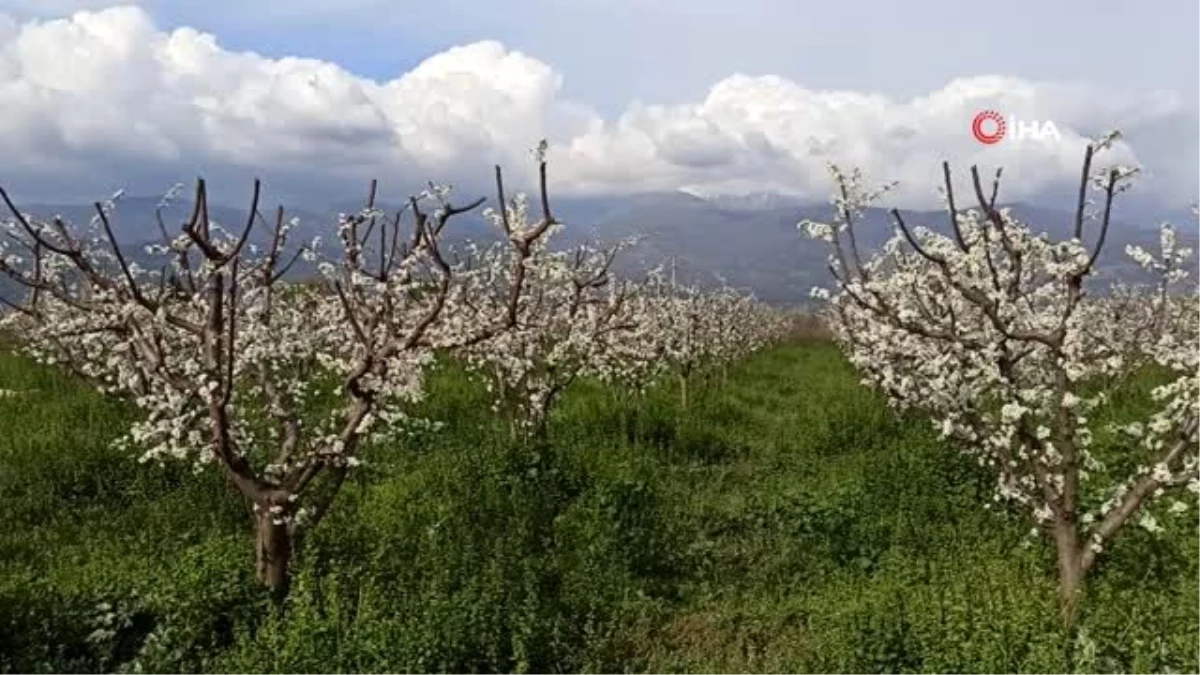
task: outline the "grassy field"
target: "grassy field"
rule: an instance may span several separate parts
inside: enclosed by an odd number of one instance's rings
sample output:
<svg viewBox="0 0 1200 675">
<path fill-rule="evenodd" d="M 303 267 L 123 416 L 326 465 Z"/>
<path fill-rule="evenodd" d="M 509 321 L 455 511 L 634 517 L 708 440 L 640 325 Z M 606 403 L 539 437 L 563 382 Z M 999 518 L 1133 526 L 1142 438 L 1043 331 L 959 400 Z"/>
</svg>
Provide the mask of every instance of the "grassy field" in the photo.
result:
<svg viewBox="0 0 1200 675">
<path fill-rule="evenodd" d="M 703 389 L 689 410 L 681 411 L 669 386 L 634 402 L 597 387 L 574 390 L 555 416 L 549 448 L 510 448 L 506 428 L 491 417 L 483 391 L 450 366 L 436 372 L 423 413 L 448 425 L 438 434 L 416 433 L 404 447 L 371 448 L 364 468 L 302 552 L 289 605 L 280 616 L 253 582 L 247 510 L 214 473 L 143 464 L 110 446 L 129 412 L 22 358 L 0 355 L 0 388 L 22 392 L 0 402 L 0 671 L 402 671 L 406 670 L 637 671 L 1197 671 L 1200 624 L 1197 531 L 1193 513 L 1162 537 L 1134 528 L 1120 537 L 1090 582 L 1078 633 L 1067 635 L 1058 626 L 1053 553 L 1044 541 L 1029 542 L 1025 519 L 992 508 L 989 478 L 939 445 L 928 421 L 899 419 L 862 387 L 832 345 L 810 342 L 772 348 L 732 370 L 727 386 Z M 1145 406 L 1145 388 L 1132 388 L 1111 415 Z"/>
</svg>

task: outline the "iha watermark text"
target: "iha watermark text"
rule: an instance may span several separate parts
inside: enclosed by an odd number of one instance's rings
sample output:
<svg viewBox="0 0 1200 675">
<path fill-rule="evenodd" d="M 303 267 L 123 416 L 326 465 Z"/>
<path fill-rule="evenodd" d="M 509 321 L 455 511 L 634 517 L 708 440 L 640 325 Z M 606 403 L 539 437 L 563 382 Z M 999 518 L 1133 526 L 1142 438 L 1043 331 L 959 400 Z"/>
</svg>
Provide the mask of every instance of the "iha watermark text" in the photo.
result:
<svg viewBox="0 0 1200 675">
<path fill-rule="evenodd" d="M 1061 141 L 1061 135 L 1054 123 L 1048 120 L 1035 120 L 1019 118 L 1013 115 L 1003 115 L 995 110 L 987 109 L 976 114 L 971 123 L 971 133 L 981 143 L 988 145 L 996 144 L 1002 141 L 1055 143 Z"/>
</svg>

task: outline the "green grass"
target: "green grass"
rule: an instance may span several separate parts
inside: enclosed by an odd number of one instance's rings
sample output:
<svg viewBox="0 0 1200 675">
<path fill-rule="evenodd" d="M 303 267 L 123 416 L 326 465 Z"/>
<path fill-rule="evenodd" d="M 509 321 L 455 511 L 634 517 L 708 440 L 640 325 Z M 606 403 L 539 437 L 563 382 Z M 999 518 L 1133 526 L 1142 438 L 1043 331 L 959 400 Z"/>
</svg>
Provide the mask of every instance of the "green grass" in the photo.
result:
<svg viewBox="0 0 1200 675">
<path fill-rule="evenodd" d="M 633 402 L 597 386 L 581 386 L 556 410 L 548 448 L 510 448 L 505 427 L 491 417 L 483 390 L 451 366 L 437 371 L 422 413 L 447 425 L 437 434 L 417 435 L 403 447 L 376 448 L 301 555 L 287 612 L 279 617 L 253 581 L 247 509 L 214 474 L 143 464 L 109 445 L 130 412 L 16 356 L 0 355 L 0 388 L 26 392 L 0 400 L 0 645 L 1 671 L 563 671 L 1195 671 L 1198 665 L 1198 531 L 1193 521 L 1157 538 L 1136 528 L 1121 535 L 1090 582 L 1077 636 L 1058 629 L 1053 553 L 1044 542 L 1028 543 L 1024 519 L 982 505 L 991 502 L 990 478 L 939 445 L 928 422 L 897 417 L 864 388 L 830 344 L 810 343 L 775 347 L 732 369 L 726 387 L 701 388 L 690 410 L 681 411 L 669 385 Z M 1108 420 L 1146 408 L 1145 386 L 1137 385 L 1104 414 Z"/>
</svg>

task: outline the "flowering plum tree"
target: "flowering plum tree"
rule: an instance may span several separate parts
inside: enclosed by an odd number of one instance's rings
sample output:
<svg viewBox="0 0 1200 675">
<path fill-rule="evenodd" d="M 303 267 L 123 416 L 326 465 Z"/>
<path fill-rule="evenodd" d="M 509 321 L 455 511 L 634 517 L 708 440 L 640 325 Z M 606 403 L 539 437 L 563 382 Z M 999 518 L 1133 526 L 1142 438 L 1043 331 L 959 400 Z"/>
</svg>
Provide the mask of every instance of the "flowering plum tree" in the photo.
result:
<svg viewBox="0 0 1200 675">
<path fill-rule="evenodd" d="M 657 294 L 658 270 L 653 270 L 638 282 L 622 281 L 625 286 L 624 313 L 628 318 L 621 330 L 607 333 L 603 336 L 605 347 L 593 372 L 594 376 L 609 385 L 616 400 L 629 394 L 640 399 L 670 366 L 664 359 L 663 313 L 666 306 Z"/>
<path fill-rule="evenodd" d="M 490 209 L 484 213 L 504 232 L 511 245 L 499 245 L 470 257 L 472 271 L 462 299 L 469 316 L 483 317 L 485 322 L 497 315 L 508 315 L 510 328 L 486 341 L 462 345 L 459 350 L 471 370 L 485 375 L 488 388 L 495 398 L 495 408 L 509 419 L 514 437 L 530 433 L 542 438 L 546 431 L 549 412 L 560 394 L 580 376 L 596 375 L 621 366 L 613 360 L 612 344 L 621 339 L 619 334 L 636 327 L 626 301 L 634 291 L 631 285 L 613 278 L 611 267 L 625 242 L 606 250 L 582 244 L 570 251 L 551 251 L 547 241 L 562 227 L 545 208 L 540 222 L 529 223 L 528 202 L 523 193 L 506 204 L 502 180 L 497 174 L 498 196 L 504 205 L 499 213 Z M 541 231 L 547 235 L 527 245 L 522 244 L 526 233 Z M 520 300 L 512 303 L 509 288 L 524 287 Z"/>
<path fill-rule="evenodd" d="M 11 213 L 0 248 L 0 271 L 27 291 L 24 302 L 5 301 L 11 310 L 3 320 L 20 334 L 27 351 L 42 362 L 65 364 L 106 392 L 127 396 L 144 414 L 121 441 L 140 449 L 142 459 L 183 458 L 218 469 L 251 505 L 256 527 L 258 579 L 280 597 L 287 591 L 290 561 L 298 538 L 326 515 L 363 443 L 404 421 L 406 405 L 422 396 L 422 374 L 438 346 L 480 343 L 508 330 L 510 309 L 521 301 L 522 279 L 512 279 L 503 313 L 471 323 L 458 320 L 464 289 L 440 242 L 450 219 L 477 208 L 483 198 L 461 207 L 448 202 L 448 188 L 433 186 L 391 217 L 375 208 L 375 182 L 362 212 L 339 218 L 336 256 L 324 256 L 318 242 L 293 247 L 288 239 L 294 225 L 279 207 L 271 224 L 259 210 L 261 184 L 256 180 L 244 226 L 234 234 L 209 219 L 206 183 L 197 182 L 192 215 L 174 238 L 159 218 L 163 243 L 146 251 L 165 264 L 147 267 L 124 254 L 113 231 L 113 204 L 96 204 L 97 215 L 88 226 L 75 226 L 56 217 L 46 222 L 21 212 L 2 189 L 0 195 Z M 320 264 L 316 284 L 284 283 L 284 275 L 301 256 Z M 544 227 L 513 238 L 516 249 L 527 251 L 546 232 Z M 265 247 L 251 241 L 255 227 L 268 230 Z"/>
<path fill-rule="evenodd" d="M 1144 267 L 1159 274 L 1159 286 L 1149 293 L 1124 287 L 1112 299 L 1092 296 L 1086 286 L 1107 236 L 1114 197 L 1128 187 L 1135 169 L 1116 165 L 1092 175 L 1093 155 L 1111 145 L 1116 132 L 1087 145 L 1070 240 L 1055 242 L 1014 219 L 1009 210 L 996 207 L 1000 172 L 986 195 L 977 170 L 971 170 L 978 209 L 960 211 L 955 204 L 948 165 L 943 165 L 949 224 L 945 234 L 907 224 L 900 211 L 892 210 L 898 232 L 876 255 L 864 260 L 855 239 L 855 219 L 882 192 L 863 189 L 861 173 L 843 174 L 834 167 L 836 220 L 832 223 L 801 222 L 808 235 L 831 245 L 830 269 L 837 286 L 832 294 L 816 288 L 813 294 L 829 298 L 832 327 L 852 363 L 898 407 L 928 411 L 938 430 L 996 475 L 995 499 L 1019 505 L 1055 543 L 1059 565 L 1060 599 L 1065 621 L 1073 622 L 1084 579 L 1113 537 L 1131 520 L 1153 528 L 1150 504 L 1181 485 L 1197 492 L 1198 303 L 1194 285 L 1183 294 L 1174 291 L 1188 277 L 1184 264 L 1191 252 L 1178 246 L 1171 226 L 1162 227 L 1161 256 L 1130 248 L 1129 253 Z M 1149 419 L 1124 428 L 1137 440 L 1128 442 L 1126 461 L 1139 468 L 1114 483 L 1096 454 L 1090 415 L 1107 399 L 1096 387 L 1149 364 L 1171 373 L 1170 380 L 1152 392 L 1159 408 Z M 1103 202 L 1097 213 L 1089 213 L 1088 185 L 1099 190 Z M 1085 224 L 1095 221 L 1094 232 L 1085 233 Z"/>
<path fill-rule="evenodd" d="M 673 371 L 679 382 L 681 405 L 688 408 L 691 384 L 698 373 L 710 372 L 715 368 L 724 373 L 728 364 L 744 357 L 777 339 L 784 333 L 784 313 L 758 302 L 752 297 L 725 286 L 712 290 L 667 282 L 660 277 L 652 287 L 654 293 L 649 302 L 655 308 L 649 313 L 656 327 L 650 333 L 656 337 L 655 353 L 661 354 L 663 366 Z"/>
<path fill-rule="evenodd" d="M 674 358 L 688 375 L 698 363 L 727 363 L 762 345 L 780 324 L 767 318 L 775 315 L 748 297 L 727 289 L 708 294 L 695 288 L 670 294 L 657 271 L 638 283 L 615 277 L 612 268 L 619 253 L 636 242 L 628 239 L 608 248 L 582 244 L 570 250 L 552 250 L 548 241 L 562 226 L 551 214 L 543 191 L 541 219 L 530 223 L 529 202 L 523 193 L 509 202 L 498 172 L 497 193 L 503 209 L 484 212 L 505 235 L 509 242 L 482 251 L 473 247 L 466 258 L 462 299 L 464 322 L 507 314 L 509 329 L 485 341 L 461 345 L 458 350 L 472 371 L 483 374 L 495 399 L 495 408 L 509 419 L 514 437 L 528 433 L 544 438 L 549 412 L 563 391 L 580 377 L 593 377 L 616 386 L 643 390 Z M 522 243 L 527 232 L 545 233 L 529 246 Z M 510 288 L 524 288 L 520 302 L 510 302 Z"/>
</svg>

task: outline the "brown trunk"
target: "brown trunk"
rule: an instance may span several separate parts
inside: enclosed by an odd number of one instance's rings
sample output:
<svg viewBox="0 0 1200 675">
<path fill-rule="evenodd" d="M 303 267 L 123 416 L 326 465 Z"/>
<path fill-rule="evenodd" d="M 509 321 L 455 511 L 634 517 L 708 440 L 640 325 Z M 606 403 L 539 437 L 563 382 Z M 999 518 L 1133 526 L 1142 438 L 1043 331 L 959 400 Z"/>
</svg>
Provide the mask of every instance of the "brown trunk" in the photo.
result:
<svg viewBox="0 0 1200 675">
<path fill-rule="evenodd" d="M 1054 533 L 1059 563 L 1059 598 L 1062 621 L 1065 627 L 1070 628 L 1074 626 L 1077 618 L 1077 612 L 1083 589 L 1084 571 L 1081 565 L 1081 552 L 1074 523 L 1060 522 L 1056 524 Z"/>
<path fill-rule="evenodd" d="M 681 391 L 681 407 L 686 410 L 688 406 L 688 375 L 680 375 L 679 379 Z"/>
<path fill-rule="evenodd" d="M 287 595 L 290 579 L 290 563 L 293 551 L 293 537 L 289 524 L 285 521 L 277 522 L 277 516 L 261 511 L 256 518 L 256 546 L 257 562 L 256 571 L 259 582 L 266 586 L 277 600 L 281 600 Z"/>
<path fill-rule="evenodd" d="M 539 405 L 537 424 L 534 430 L 534 440 L 541 442 L 549 438 L 549 417 L 552 406 L 558 392 L 557 388 L 549 390 L 546 395 Z"/>
</svg>

